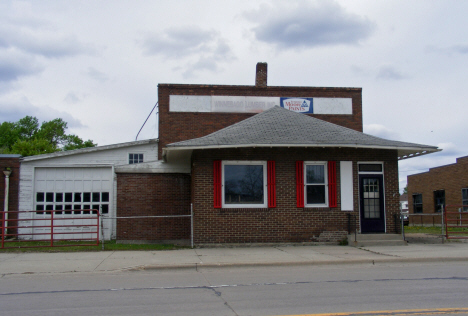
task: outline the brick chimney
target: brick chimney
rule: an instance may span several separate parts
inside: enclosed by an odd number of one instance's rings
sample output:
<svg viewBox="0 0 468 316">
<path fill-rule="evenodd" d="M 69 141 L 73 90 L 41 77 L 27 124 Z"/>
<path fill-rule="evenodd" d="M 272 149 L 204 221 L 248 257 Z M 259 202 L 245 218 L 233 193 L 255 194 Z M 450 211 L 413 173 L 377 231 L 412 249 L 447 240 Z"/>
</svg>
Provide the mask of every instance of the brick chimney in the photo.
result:
<svg viewBox="0 0 468 316">
<path fill-rule="evenodd" d="M 267 87 L 267 63 L 265 62 L 258 62 L 256 66 L 256 77 L 255 86 L 258 87 Z"/>
</svg>

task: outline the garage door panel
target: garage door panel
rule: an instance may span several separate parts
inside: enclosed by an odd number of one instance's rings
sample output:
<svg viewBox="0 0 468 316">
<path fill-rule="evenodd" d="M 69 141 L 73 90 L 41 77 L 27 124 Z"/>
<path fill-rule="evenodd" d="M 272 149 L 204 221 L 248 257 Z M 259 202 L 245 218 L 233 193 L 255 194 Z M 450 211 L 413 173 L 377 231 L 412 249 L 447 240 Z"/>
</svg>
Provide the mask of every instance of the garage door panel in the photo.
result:
<svg viewBox="0 0 468 316">
<path fill-rule="evenodd" d="M 113 191 L 112 181 L 113 177 L 111 168 L 41 168 L 37 167 L 35 171 L 34 205 L 36 218 L 42 218 L 51 216 L 45 210 L 55 210 L 54 215 L 56 218 L 85 217 L 89 216 L 91 212 L 86 210 L 93 209 L 102 210 L 103 216 L 109 216 L 109 212 L 112 208 L 111 203 Z M 87 232 L 88 228 L 78 227 L 71 228 L 62 228 L 75 234 L 68 234 L 56 235 L 64 239 L 74 236 L 77 238 L 84 238 L 93 237 Z M 112 220 L 105 220 L 103 230 L 104 234 L 104 238 L 109 239 L 112 225 Z M 70 220 L 63 220 L 63 224 L 70 225 Z M 39 232 L 45 232 L 46 228 L 41 228 Z M 86 221 L 91 221 L 76 219 L 75 222 Z"/>
</svg>

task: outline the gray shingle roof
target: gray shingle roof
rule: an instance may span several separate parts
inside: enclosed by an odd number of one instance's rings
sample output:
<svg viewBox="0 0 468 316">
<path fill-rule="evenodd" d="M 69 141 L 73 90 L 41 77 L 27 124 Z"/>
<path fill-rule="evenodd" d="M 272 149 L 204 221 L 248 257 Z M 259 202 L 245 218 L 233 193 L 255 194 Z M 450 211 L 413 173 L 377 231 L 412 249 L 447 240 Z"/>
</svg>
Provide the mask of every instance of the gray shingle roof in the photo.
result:
<svg viewBox="0 0 468 316">
<path fill-rule="evenodd" d="M 342 147 L 395 149 L 399 151 L 400 160 L 409 156 L 418 155 L 439 151 L 437 147 L 412 143 L 388 140 L 373 136 L 302 114 L 293 112 L 283 108 L 276 106 L 268 110 L 206 136 L 179 142 L 168 144 L 166 150 L 198 149 L 211 148 L 255 147 Z"/>
</svg>

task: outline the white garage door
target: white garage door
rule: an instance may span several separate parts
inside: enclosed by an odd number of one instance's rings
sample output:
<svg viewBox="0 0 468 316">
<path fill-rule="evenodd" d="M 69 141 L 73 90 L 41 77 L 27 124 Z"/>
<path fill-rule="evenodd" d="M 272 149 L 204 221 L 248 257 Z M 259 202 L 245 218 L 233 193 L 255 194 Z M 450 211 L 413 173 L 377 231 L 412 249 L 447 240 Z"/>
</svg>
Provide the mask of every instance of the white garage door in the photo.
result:
<svg viewBox="0 0 468 316">
<path fill-rule="evenodd" d="M 55 222 L 58 225 L 78 225 L 95 223 L 95 221 L 80 218 L 90 217 L 90 214 L 97 212 L 89 210 L 99 210 L 104 217 L 108 217 L 112 209 L 112 190 L 112 169 L 108 167 L 97 167 L 95 168 L 35 168 L 35 175 L 34 200 L 35 218 L 39 219 L 43 218 L 46 219 L 50 218 L 51 210 L 54 210 L 54 218 L 75 218 L 75 220 L 64 220 Z M 63 228 L 54 229 L 57 239 L 91 238 L 96 236 L 91 234 L 86 234 L 87 231 L 94 231 L 96 228 L 86 227 L 61 227 Z M 104 238 L 109 240 L 112 225 L 111 220 L 104 220 Z M 47 233 L 51 229 L 45 228 L 36 228 L 33 233 Z M 35 221 L 35 225 L 40 226 L 42 221 Z M 67 232 L 67 234 L 60 234 L 60 232 Z M 69 234 L 73 232 L 77 234 Z"/>
</svg>

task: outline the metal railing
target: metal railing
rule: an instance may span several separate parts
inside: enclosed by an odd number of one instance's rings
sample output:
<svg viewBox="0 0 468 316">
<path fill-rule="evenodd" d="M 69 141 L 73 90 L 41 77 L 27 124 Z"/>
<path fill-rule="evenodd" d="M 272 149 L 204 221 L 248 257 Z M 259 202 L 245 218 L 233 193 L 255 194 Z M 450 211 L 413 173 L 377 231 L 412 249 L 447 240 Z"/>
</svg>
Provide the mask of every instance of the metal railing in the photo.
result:
<svg viewBox="0 0 468 316">
<path fill-rule="evenodd" d="M 76 217 L 72 215 L 58 216 L 56 215 L 63 214 L 64 210 L 46 210 L 42 212 L 43 216 L 32 218 L 37 211 L 6 211 L 2 212 L 1 239 L 0 249 L 17 248 L 59 247 L 76 246 L 95 246 L 99 245 L 100 233 L 100 216 L 97 210 L 85 210 L 89 215 Z M 26 214 L 28 218 L 20 218 L 22 214 Z M 21 245 L 17 245 L 8 247 L 6 244 L 14 244 L 12 243 Z M 40 242 L 37 244 L 30 244 L 33 242 Z M 72 241 L 77 243 L 68 243 Z M 25 231 L 30 229 L 30 232 Z"/>
<path fill-rule="evenodd" d="M 462 211 L 468 207 L 468 205 L 446 205 L 444 214 L 445 230 L 445 235 L 446 239 L 468 239 L 468 213 Z M 453 211 L 454 207 L 457 211 Z"/>
</svg>

